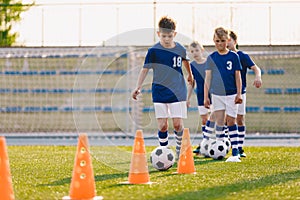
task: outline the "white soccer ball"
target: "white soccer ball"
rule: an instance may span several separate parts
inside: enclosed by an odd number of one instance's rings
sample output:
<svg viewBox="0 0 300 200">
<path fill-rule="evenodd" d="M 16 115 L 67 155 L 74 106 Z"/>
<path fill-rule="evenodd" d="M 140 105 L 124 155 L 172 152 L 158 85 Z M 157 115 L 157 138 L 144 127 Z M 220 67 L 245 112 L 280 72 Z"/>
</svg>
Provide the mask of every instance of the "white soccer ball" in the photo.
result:
<svg viewBox="0 0 300 200">
<path fill-rule="evenodd" d="M 210 144 L 211 146 L 212 140 L 210 139 L 203 139 L 200 144 L 200 154 L 206 156 L 206 157 L 210 157 L 209 153 L 208 152 Z"/>
<path fill-rule="evenodd" d="M 231 147 L 231 142 L 229 138 L 227 137 L 225 137 L 224 142 L 226 144 L 227 148 L 227 153 L 230 151 Z"/>
<path fill-rule="evenodd" d="M 226 144 L 222 141 L 214 141 L 214 143 L 213 141 L 209 147 L 209 150 L 208 150 L 210 157 L 211 157 L 216 160 L 220 160 L 224 159 L 227 154 L 227 148 Z"/>
<path fill-rule="evenodd" d="M 160 147 L 156 147 L 151 153 L 150 157 L 150 161 L 153 167 L 158 170 L 163 171 L 167 170 L 172 167 L 175 162 L 175 155 L 173 151 L 168 147 L 164 146 L 158 146 Z"/>
</svg>

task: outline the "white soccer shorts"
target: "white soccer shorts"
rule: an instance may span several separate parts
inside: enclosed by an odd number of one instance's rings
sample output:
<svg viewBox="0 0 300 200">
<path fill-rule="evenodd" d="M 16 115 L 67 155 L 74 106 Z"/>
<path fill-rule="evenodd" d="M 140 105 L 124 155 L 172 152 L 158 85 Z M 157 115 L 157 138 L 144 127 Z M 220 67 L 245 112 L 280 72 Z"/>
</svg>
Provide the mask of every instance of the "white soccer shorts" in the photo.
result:
<svg viewBox="0 0 300 200">
<path fill-rule="evenodd" d="M 242 97 L 243 101 L 242 104 L 238 104 L 238 110 L 237 114 L 240 115 L 245 115 L 246 113 L 246 93 L 245 93 L 241 95 L 243 96 Z"/>
<path fill-rule="evenodd" d="M 154 103 L 154 107 L 155 113 L 156 118 L 182 118 L 186 119 L 187 117 L 187 108 L 186 101 L 180 101 L 182 102 L 166 103 Z"/>
<path fill-rule="evenodd" d="M 232 95 L 225 96 L 221 96 L 212 94 L 212 104 L 215 112 L 216 111 L 221 110 L 225 110 L 226 114 L 232 117 L 236 118 L 237 116 L 238 108 L 238 104 L 235 104 L 235 100 L 236 94 Z"/>
</svg>

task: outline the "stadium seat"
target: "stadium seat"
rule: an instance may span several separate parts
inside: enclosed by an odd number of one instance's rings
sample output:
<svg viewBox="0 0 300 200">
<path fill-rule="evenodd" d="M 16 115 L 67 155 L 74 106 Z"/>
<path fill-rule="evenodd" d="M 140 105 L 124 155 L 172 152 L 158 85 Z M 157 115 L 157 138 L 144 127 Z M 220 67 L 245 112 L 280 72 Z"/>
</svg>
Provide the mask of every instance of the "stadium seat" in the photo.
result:
<svg viewBox="0 0 300 200">
<path fill-rule="evenodd" d="M 190 107 L 189 106 L 188 111 L 193 112 L 198 111 L 198 107 Z"/>
<path fill-rule="evenodd" d="M 54 70 L 46 70 L 45 71 L 41 71 L 40 70 L 39 75 L 56 75 L 56 71 Z"/>
<path fill-rule="evenodd" d="M 42 108 L 41 107 L 29 106 L 24 108 L 24 112 L 38 112 L 42 111 Z"/>
<path fill-rule="evenodd" d="M 267 72 L 267 74 L 272 75 L 281 75 L 285 73 L 285 70 L 283 69 L 268 69 Z"/>
<path fill-rule="evenodd" d="M 11 91 L 14 93 L 28 93 L 29 91 L 29 89 L 23 88 L 16 88 Z"/>
<path fill-rule="evenodd" d="M 264 106 L 263 111 L 269 113 L 274 113 L 281 112 L 281 108 L 279 107 L 265 107 Z"/>
<path fill-rule="evenodd" d="M 247 74 L 252 75 L 254 75 L 255 74 L 253 70 L 249 70 L 248 68 L 247 73 Z M 262 68 L 261 70 L 261 74 L 262 76 L 265 72 Z"/>
<path fill-rule="evenodd" d="M 154 107 L 144 107 L 142 111 L 143 112 L 154 112 Z"/>
<path fill-rule="evenodd" d="M 286 94 L 300 94 L 300 88 L 286 88 L 284 92 Z"/>
<path fill-rule="evenodd" d="M 32 88 L 31 93 L 48 93 L 48 89 L 44 89 L 46 88 L 42 89 L 33 89 Z"/>
<path fill-rule="evenodd" d="M 256 106 L 247 106 L 246 109 L 247 114 L 248 112 L 251 113 L 255 113 L 260 112 L 260 107 Z"/>
<path fill-rule="evenodd" d="M 285 107 L 283 108 L 284 112 L 300 112 L 300 107 Z"/>
<path fill-rule="evenodd" d="M 45 112 L 57 112 L 58 111 L 58 107 L 54 106 L 50 107 L 42 107 L 42 111 Z"/>
<path fill-rule="evenodd" d="M 6 107 L 4 108 L 4 112 L 9 112 L 7 113 L 12 112 L 21 112 L 22 111 L 22 107 L 18 106 L 13 106 L 11 107 Z"/>
<path fill-rule="evenodd" d="M 31 76 L 34 75 L 38 75 L 38 71 L 23 71 L 20 73 L 18 74 Z"/>
<path fill-rule="evenodd" d="M 266 88 L 265 90 L 265 94 L 282 94 L 282 89 L 280 88 Z"/>
<path fill-rule="evenodd" d="M 0 88 L 0 93 L 11 93 L 11 89 L 7 88 Z"/>
</svg>

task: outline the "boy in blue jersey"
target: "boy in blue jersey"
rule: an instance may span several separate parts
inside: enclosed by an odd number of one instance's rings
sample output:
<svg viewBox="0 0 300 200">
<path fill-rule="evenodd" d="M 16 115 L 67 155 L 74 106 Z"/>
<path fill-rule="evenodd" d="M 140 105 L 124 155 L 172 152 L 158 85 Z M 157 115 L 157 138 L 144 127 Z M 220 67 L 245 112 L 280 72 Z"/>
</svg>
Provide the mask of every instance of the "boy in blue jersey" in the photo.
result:
<svg viewBox="0 0 300 200">
<path fill-rule="evenodd" d="M 148 72 L 151 68 L 153 70 L 152 93 L 152 100 L 154 104 L 155 115 L 157 119 L 158 127 L 158 138 L 161 146 L 168 146 L 168 117 L 172 118 L 174 131 L 176 140 L 176 147 L 177 159 L 180 153 L 181 144 L 184 125 L 183 124 L 183 119 L 187 117 L 187 107 L 186 103 L 187 97 L 187 89 L 181 66 L 185 67 L 188 75 L 187 80 L 191 85 L 194 81 L 186 51 L 186 49 L 180 44 L 174 41 L 176 34 L 176 24 L 173 19 L 166 17 L 162 17 L 159 22 L 159 29 L 157 33 L 160 41 L 150 48 L 148 49 L 143 68 L 139 75 L 136 88 L 132 94 L 132 98 L 136 100 Z"/>
<path fill-rule="evenodd" d="M 243 103 L 238 105 L 238 111 L 236 121 L 237 121 L 238 129 L 238 135 L 239 139 L 238 142 L 238 146 L 240 157 L 246 157 L 246 155 L 244 152 L 243 146 L 245 137 L 246 128 L 245 123 L 245 119 L 244 117 L 246 113 L 246 79 L 247 69 L 249 69 L 253 70 L 255 74 L 255 78 L 253 84 L 256 88 L 260 88 L 262 84 L 261 74 L 261 70 L 260 69 L 252 60 L 248 54 L 242 51 L 238 50 L 237 43 L 237 36 L 235 32 L 231 31 L 230 30 L 229 36 L 230 34 L 230 39 L 227 46 L 228 48 L 229 49 L 237 53 L 239 56 L 242 67 L 241 75 L 242 83 L 242 93 Z"/>
<path fill-rule="evenodd" d="M 203 139 L 209 139 L 207 136 L 206 132 L 210 130 L 209 127 L 213 126 L 214 129 L 214 122 L 210 121 L 208 117 L 212 118 L 213 116 L 213 112 L 209 117 L 209 109 L 205 108 L 204 105 L 204 86 L 205 70 L 206 58 L 204 55 L 204 50 L 203 46 L 196 41 L 191 43 L 189 47 L 191 55 L 194 59 L 191 63 L 191 68 L 194 79 L 196 83 L 196 92 L 198 105 L 198 109 L 201 119 L 201 128 L 203 135 Z M 193 91 L 194 85 L 189 85 L 188 88 L 188 99 L 187 104 L 189 108 L 190 105 L 190 99 Z M 200 152 L 200 148 L 201 144 L 192 152 L 199 156 Z"/>
<path fill-rule="evenodd" d="M 225 162 L 241 162 L 238 155 L 238 137 L 236 120 L 238 108 L 238 104 L 243 102 L 241 93 L 242 85 L 240 72 L 242 69 L 239 57 L 236 53 L 227 49 L 227 45 L 229 38 L 229 31 L 221 27 L 215 29 L 213 40 L 217 51 L 211 53 L 207 59 L 204 92 L 204 105 L 206 108 L 210 108 L 209 90 L 212 96 L 212 104 L 216 121 L 216 139 L 223 141 L 225 136 L 224 129 L 225 112 L 227 115 L 226 121 L 232 146 L 232 155 Z"/>
</svg>

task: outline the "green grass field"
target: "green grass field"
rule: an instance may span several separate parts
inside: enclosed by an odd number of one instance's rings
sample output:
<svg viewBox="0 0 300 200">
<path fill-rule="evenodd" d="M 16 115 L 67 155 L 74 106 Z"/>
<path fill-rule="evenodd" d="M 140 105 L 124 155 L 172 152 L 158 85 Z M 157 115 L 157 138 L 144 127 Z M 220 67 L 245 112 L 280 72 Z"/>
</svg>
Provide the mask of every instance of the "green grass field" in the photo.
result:
<svg viewBox="0 0 300 200">
<path fill-rule="evenodd" d="M 96 187 L 98 196 L 102 196 L 106 199 L 150 199 L 154 200 L 163 199 L 176 199 L 180 200 L 185 199 L 241 199 L 245 200 L 252 199 L 289 199 L 293 200 L 300 199 L 299 186 L 300 188 L 300 147 L 245 147 L 248 157 L 243 159 L 241 163 L 227 163 L 206 158 L 198 157 L 194 157 L 195 165 L 197 173 L 195 175 L 191 174 L 173 174 L 176 170 L 176 165 L 169 170 L 163 172 L 157 171 L 148 163 L 150 176 L 150 180 L 155 183 L 151 185 L 122 185 L 121 182 L 127 181 L 131 155 L 132 147 L 120 147 L 91 147 L 91 151 Z M 62 199 L 63 196 L 68 196 L 76 149 L 76 146 L 8 146 L 8 152 L 13 183 L 14 192 L 16 200 L 49 200 Z M 146 148 L 148 159 L 150 152 L 155 148 L 148 146 Z"/>
</svg>

